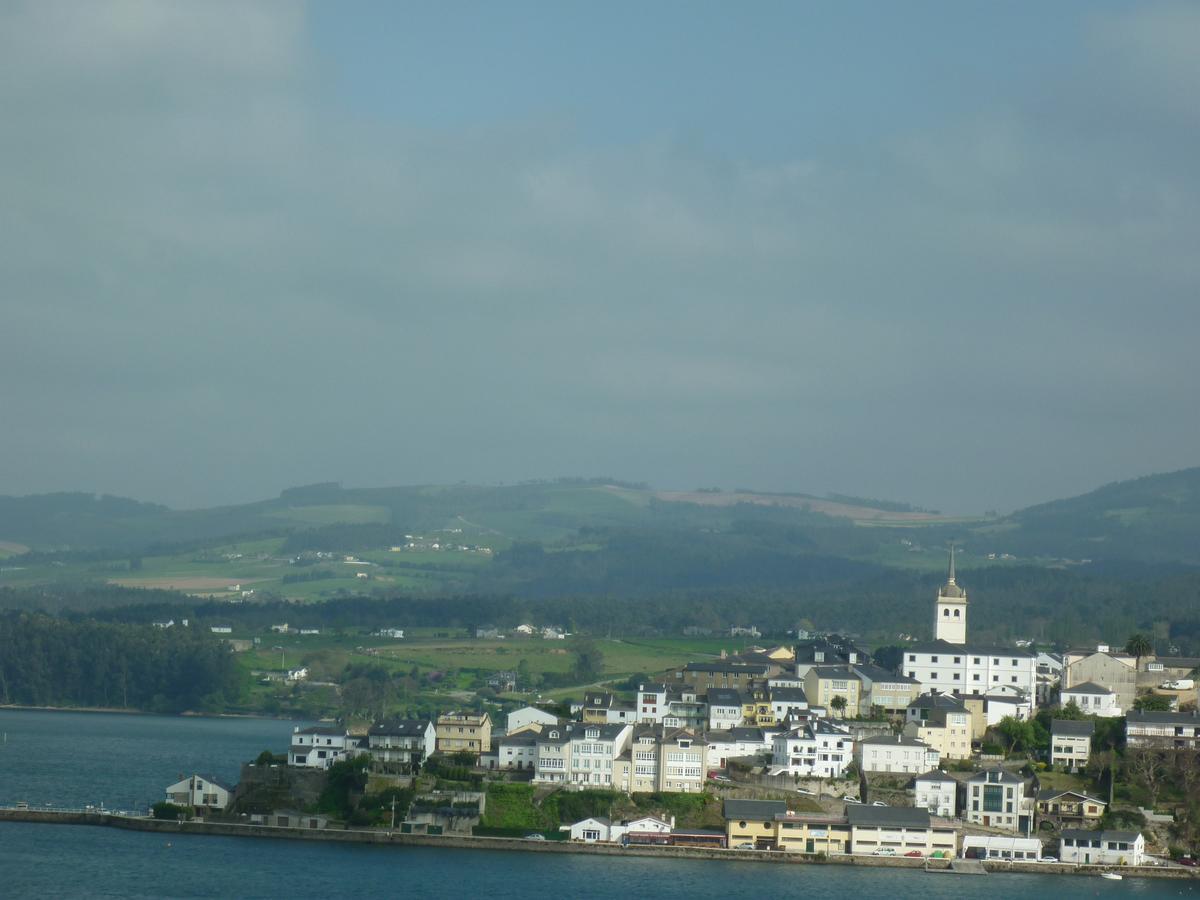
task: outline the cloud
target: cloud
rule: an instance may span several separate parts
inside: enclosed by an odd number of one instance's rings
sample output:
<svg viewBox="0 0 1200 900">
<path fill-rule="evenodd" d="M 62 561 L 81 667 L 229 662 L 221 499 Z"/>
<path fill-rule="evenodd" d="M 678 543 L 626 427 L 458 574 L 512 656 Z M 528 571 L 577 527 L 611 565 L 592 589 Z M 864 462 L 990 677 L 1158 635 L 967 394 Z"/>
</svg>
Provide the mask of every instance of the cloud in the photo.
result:
<svg viewBox="0 0 1200 900">
<path fill-rule="evenodd" d="M 0 262 L 7 284 L 0 352 L 5 428 L 3 492 L 84 487 L 188 504 L 244 499 L 307 480 L 341 479 L 351 483 L 488 480 L 600 471 L 675 486 L 720 483 L 894 496 L 957 510 L 1013 506 L 1127 475 L 1190 463 L 1200 428 L 1185 409 L 1195 382 L 1197 183 L 1193 165 L 1173 164 L 1196 131 L 1181 107 L 1196 61 L 1185 51 L 1198 17 L 1187 7 L 1149 7 L 1080 22 L 1082 48 L 1054 82 L 929 126 L 898 130 L 877 143 L 730 158 L 654 132 L 600 145 L 548 121 L 507 120 L 456 126 L 351 112 L 338 97 L 302 4 L 43 3 L 0 10 L 0 100 L 10 115 L 0 153 Z M 1157 108 L 1139 115 L 1151 130 L 1131 137 L 1104 117 Z M 1138 429 L 1153 422 L 1163 441 L 1147 448 Z"/>
</svg>

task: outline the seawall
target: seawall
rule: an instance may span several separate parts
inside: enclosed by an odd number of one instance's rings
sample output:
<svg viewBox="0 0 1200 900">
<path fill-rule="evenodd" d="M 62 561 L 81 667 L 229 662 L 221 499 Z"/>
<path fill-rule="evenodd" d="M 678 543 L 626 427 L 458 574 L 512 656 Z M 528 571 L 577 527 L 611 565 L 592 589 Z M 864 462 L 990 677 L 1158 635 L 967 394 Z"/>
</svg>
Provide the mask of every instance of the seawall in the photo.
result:
<svg viewBox="0 0 1200 900">
<path fill-rule="evenodd" d="M 628 846 L 557 841 L 532 841 L 519 838 L 405 834 L 380 830 L 350 829 L 316 829 L 201 821 L 180 822 L 118 815 L 95 811 L 26 810 L 0 809 L 0 821 L 110 827 L 163 834 L 183 834 L 375 844 L 380 845 L 511 851 L 531 853 L 568 853 L 613 856 L 638 856 L 682 859 L 751 861 L 780 864 L 821 865 L 846 865 L 924 870 L 928 865 L 924 859 L 880 856 L 836 855 L 824 859 L 791 852 L 660 846 Z M 1105 871 L 1118 871 L 1127 877 L 1200 879 L 1200 872 L 1179 866 L 1113 867 L 989 860 L 982 863 L 988 871 L 1003 872 L 1096 876 Z M 949 873 L 949 860 L 929 860 L 928 870 Z"/>
</svg>

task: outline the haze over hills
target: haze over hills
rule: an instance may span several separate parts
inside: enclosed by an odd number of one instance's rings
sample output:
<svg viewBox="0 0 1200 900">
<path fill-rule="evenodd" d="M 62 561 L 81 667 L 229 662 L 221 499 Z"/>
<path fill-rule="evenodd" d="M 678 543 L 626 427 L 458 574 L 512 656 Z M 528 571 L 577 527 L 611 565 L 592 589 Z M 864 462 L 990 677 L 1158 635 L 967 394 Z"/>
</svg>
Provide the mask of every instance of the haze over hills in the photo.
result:
<svg viewBox="0 0 1200 900">
<path fill-rule="evenodd" d="M 9 556 L 22 550 L 143 552 L 166 546 L 308 531 L 327 536 L 343 550 L 397 544 L 414 531 L 457 529 L 472 540 L 503 550 L 515 542 L 535 542 L 565 550 L 620 530 L 694 532 L 712 536 L 753 533 L 766 544 L 784 542 L 800 550 L 919 567 L 929 549 L 937 566 L 944 543 L 957 539 L 973 562 L 1019 559 L 1047 562 L 1113 561 L 1200 565 L 1200 467 L 1107 485 L 1081 496 L 1039 504 L 1003 517 L 949 517 L 903 504 L 849 497 L 762 493 L 746 490 L 655 491 L 647 486 L 600 479 L 570 479 L 505 486 L 470 485 L 345 488 L 333 483 L 287 489 L 278 498 L 239 505 L 181 511 L 124 498 L 77 493 L 0 497 L 0 545 Z"/>
</svg>

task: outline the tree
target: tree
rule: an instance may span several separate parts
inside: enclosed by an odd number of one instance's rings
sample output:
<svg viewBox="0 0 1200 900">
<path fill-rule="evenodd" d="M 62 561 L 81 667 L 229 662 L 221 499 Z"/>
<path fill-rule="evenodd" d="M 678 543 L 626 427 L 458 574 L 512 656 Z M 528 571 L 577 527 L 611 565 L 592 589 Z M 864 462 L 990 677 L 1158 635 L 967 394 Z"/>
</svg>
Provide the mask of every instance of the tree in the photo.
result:
<svg viewBox="0 0 1200 900">
<path fill-rule="evenodd" d="M 579 638 L 574 641 L 572 648 L 575 654 L 573 673 L 578 682 L 587 682 L 594 681 L 603 673 L 604 663 L 603 654 L 591 638 Z"/>
<path fill-rule="evenodd" d="M 1150 805 L 1152 809 L 1156 806 L 1164 772 L 1161 752 L 1153 749 L 1143 748 L 1126 754 L 1126 765 L 1132 776 L 1146 791 L 1150 799 Z"/>
<path fill-rule="evenodd" d="M 187 808 L 165 801 L 161 801 L 152 805 L 152 814 L 155 819 L 175 821 L 185 818 L 187 814 Z"/>
<path fill-rule="evenodd" d="M 1139 632 L 1130 636 L 1124 648 L 1126 653 L 1135 656 L 1135 666 L 1137 671 L 1140 671 L 1140 659 L 1153 653 L 1153 647 L 1148 637 L 1144 634 Z"/>
<path fill-rule="evenodd" d="M 1155 711 L 1164 712 L 1172 710 L 1170 697 L 1159 695 L 1147 695 L 1135 699 L 1134 704 L 1135 709 L 1139 711 Z"/>
<path fill-rule="evenodd" d="M 839 716 L 844 717 L 847 706 L 847 700 L 845 696 L 841 695 L 836 695 L 831 699 L 830 704 L 831 708 L 837 712 Z"/>
</svg>

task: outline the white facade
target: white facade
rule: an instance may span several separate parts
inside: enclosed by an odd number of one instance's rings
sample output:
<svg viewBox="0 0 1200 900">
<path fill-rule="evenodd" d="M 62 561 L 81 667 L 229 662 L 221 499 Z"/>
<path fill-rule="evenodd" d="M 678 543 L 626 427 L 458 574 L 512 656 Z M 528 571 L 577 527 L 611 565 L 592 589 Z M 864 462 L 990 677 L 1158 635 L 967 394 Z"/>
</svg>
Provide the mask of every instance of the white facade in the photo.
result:
<svg viewBox="0 0 1200 900">
<path fill-rule="evenodd" d="M 967 638 L 967 592 L 956 584 L 954 549 L 952 545 L 947 583 L 939 590 L 935 604 L 934 629 L 935 640 L 957 645 L 965 645 Z"/>
<path fill-rule="evenodd" d="M 344 730 L 322 726 L 315 726 L 301 730 L 298 726 L 294 728 L 289 755 L 289 764 L 293 766 L 327 769 L 334 763 L 352 756 L 356 743 L 355 739 L 349 737 Z"/>
<path fill-rule="evenodd" d="M 1090 757 L 1091 738 L 1094 732 L 1094 723 L 1089 721 L 1052 720 L 1049 762 L 1052 765 L 1064 765 L 1073 770 L 1079 769 L 1086 765 Z"/>
<path fill-rule="evenodd" d="M 200 807 L 215 810 L 225 809 L 228 805 L 231 792 L 229 788 L 210 777 L 197 774 L 171 785 L 167 787 L 165 792 L 167 802 L 182 806 Z"/>
<path fill-rule="evenodd" d="M 1143 864 L 1145 857 L 1145 844 L 1143 836 L 1139 833 L 1118 831 L 1092 831 L 1064 829 L 1061 834 L 1059 859 L 1065 863 L 1119 866 Z"/>
<path fill-rule="evenodd" d="M 951 818 L 957 815 L 958 794 L 958 782 L 943 771 L 931 771 L 913 780 L 914 808 L 929 810 L 931 815 L 946 818 Z"/>
<path fill-rule="evenodd" d="M 920 682 L 924 691 L 936 690 L 940 692 L 990 696 L 1007 694 L 1015 698 L 1020 697 L 1020 705 L 1026 717 L 1033 715 L 1036 692 L 1036 672 L 1035 657 L 1026 650 L 958 646 L 943 642 L 907 648 L 904 659 L 904 674 Z"/>
<path fill-rule="evenodd" d="M 708 730 L 725 730 L 735 728 L 741 725 L 743 717 L 743 709 L 742 700 L 739 692 L 732 689 L 710 689 L 707 694 L 708 710 Z"/>
<path fill-rule="evenodd" d="M 750 757 L 772 752 L 773 744 L 771 736 L 759 728 L 736 728 L 725 732 L 712 731 L 707 734 L 706 765 L 709 769 L 724 769 L 729 759 Z"/>
<path fill-rule="evenodd" d="M 921 741 L 899 735 L 882 735 L 862 740 L 854 745 L 854 757 L 862 771 L 868 772 L 916 774 L 929 771 L 939 765 L 939 752 Z"/>
<path fill-rule="evenodd" d="M 532 706 L 526 706 L 508 714 L 506 721 L 507 732 L 511 734 L 528 728 L 532 725 L 548 726 L 558 724 L 558 717 L 542 709 Z"/>
<path fill-rule="evenodd" d="M 609 787 L 613 785 L 614 763 L 628 746 L 632 730 L 632 725 L 600 725 L 582 724 L 569 729 L 565 726 L 548 726 L 539 734 L 536 744 L 536 764 L 535 783 L 562 784 L 595 787 Z"/>
<path fill-rule="evenodd" d="M 1026 797 L 1024 780 L 1000 769 L 990 769 L 972 776 L 967 783 L 964 817 L 970 823 L 1017 833 L 1029 828 L 1032 820 L 1032 798 Z"/>
<path fill-rule="evenodd" d="M 853 752 L 853 742 L 847 728 L 825 721 L 818 721 L 775 736 L 772 748 L 772 773 L 806 777 L 840 777 L 851 760 Z"/>
<path fill-rule="evenodd" d="M 434 751 L 436 746 L 436 730 L 431 720 L 398 720 L 375 723 L 368 731 L 368 750 L 372 757 L 380 762 L 410 765 L 423 763 Z"/>
<path fill-rule="evenodd" d="M 1061 705 L 1066 706 L 1073 702 L 1083 713 L 1100 717 L 1119 717 L 1124 714 L 1119 704 L 1119 697 L 1117 693 L 1091 682 L 1087 682 L 1068 688 L 1063 688 L 1060 695 Z"/>
<path fill-rule="evenodd" d="M 979 859 L 998 859 L 1024 861 L 1038 861 L 1041 857 L 1042 844 L 1039 838 L 1012 837 L 995 835 L 964 835 L 962 846 L 962 856 Z"/>
</svg>

